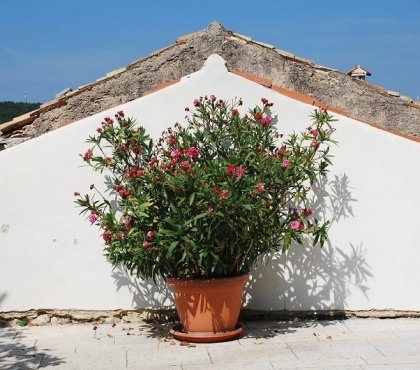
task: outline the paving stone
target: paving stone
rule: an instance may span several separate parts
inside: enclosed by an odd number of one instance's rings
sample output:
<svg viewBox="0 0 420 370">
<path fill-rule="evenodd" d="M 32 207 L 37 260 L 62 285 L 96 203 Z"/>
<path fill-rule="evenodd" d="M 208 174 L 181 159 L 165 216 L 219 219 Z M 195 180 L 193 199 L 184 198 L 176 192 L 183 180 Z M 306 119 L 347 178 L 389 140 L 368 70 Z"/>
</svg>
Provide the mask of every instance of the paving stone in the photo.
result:
<svg viewBox="0 0 420 370">
<path fill-rule="evenodd" d="M 420 352 L 416 353 L 418 354 L 410 355 L 405 355 L 385 356 L 371 357 L 365 358 L 367 364 L 376 365 L 374 364 L 380 365 L 384 365 L 407 364 L 416 364 L 420 370 Z"/>
<path fill-rule="evenodd" d="M 183 366 L 183 370 L 214 370 L 218 369 L 229 370 L 238 370 L 238 367 L 249 370 L 253 369 L 258 370 L 273 370 L 273 367 L 269 361 L 250 360 L 250 361 L 245 362 L 238 365 L 238 363 L 229 363 L 227 362 L 222 365 L 218 364 L 202 365 L 189 365 Z"/>
<path fill-rule="evenodd" d="M 332 359 L 347 360 L 356 358 L 361 356 L 364 357 L 376 357 L 381 355 L 381 353 L 366 341 L 362 340 L 358 341 L 353 340 L 349 341 L 335 341 L 303 342 L 288 343 L 290 348 L 299 360 L 317 360 Z M 355 363 L 343 361 L 348 365 L 352 365 Z"/>
<path fill-rule="evenodd" d="M 420 340 L 406 339 L 399 338 L 395 340 L 389 339 L 370 339 L 369 343 L 373 346 L 385 356 L 411 356 L 420 355 Z"/>
<path fill-rule="evenodd" d="M 367 370 L 419 370 L 419 365 L 413 364 L 394 364 L 390 365 L 366 365 L 362 367 L 362 369 Z"/>
<path fill-rule="evenodd" d="M 167 338 L 167 326 L 126 324 L 113 326 L 109 324 L 96 325 L 96 331 L 93 324 L 81 324 L 17 328 L 0 328 L 0 368 L 10 369 L 27 368 L 49 368 L 54 366 L 60 369 L 123 369 L 127 367 L 131 369 L 232 369 L 240 367 L 247 369 L 343 369 L 347 370 L 363 369 L 420 369 L 420 319 L 408 321 L 403 319 L 384 320 L 366 319 L 353 319 L 344 321 L 265 322 L 246 322 L 247 330 L 238 340 L 220 343 L 181 346 L 179 341 Z M 127 330 L 131 327 L 130 331 L 131 335 L 127 335 Z"/>
<path fill-rule="evenodd" d="M 216 348 L 211 346 L 207 347 L 212 363 L 217 364 L 231 363 L 236 362 L 240 364 L 255 360 L 257 358 L 264 359 L 265 361 L 278 360 L 287 360 L 292 361 L 296 359 L 289 347 L 285 344 L 273 343 L 255 340 L 257 341 L 241 344 L 239 351 L 237 347 Z"/>
</svg>

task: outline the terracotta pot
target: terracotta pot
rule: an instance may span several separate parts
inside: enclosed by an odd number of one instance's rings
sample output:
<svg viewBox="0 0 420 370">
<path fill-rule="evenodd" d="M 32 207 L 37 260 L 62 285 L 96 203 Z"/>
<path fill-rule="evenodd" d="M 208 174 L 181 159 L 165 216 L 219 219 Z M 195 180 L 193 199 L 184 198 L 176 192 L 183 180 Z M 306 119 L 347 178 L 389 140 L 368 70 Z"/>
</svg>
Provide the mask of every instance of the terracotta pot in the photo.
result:
<svg viewBox="0 0 420 370">
<path fill-rule="evenodd" d="M 229 278 L 187 280 L 167 278 L 167 282 L 172 289 L 174 294 L 176 307 L 181 323 L 185 331 L 189 333 L 216 333 L 231 332 L 237 329 L 238 318 L 242 304 L 242 297 L 245 283 L 249 275 L 242 275 Z"/>
</svg>

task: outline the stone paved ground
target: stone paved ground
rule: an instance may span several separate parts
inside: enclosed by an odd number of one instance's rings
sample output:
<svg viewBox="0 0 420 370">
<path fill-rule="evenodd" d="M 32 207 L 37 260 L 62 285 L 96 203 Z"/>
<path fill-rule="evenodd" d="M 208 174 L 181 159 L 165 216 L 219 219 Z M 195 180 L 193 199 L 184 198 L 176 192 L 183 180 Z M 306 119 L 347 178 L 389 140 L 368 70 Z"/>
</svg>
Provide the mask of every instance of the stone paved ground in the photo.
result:
<svg viewBox="0 0 420 370">
<path fill-rule="evenodd" d="M 244 322 L 248 330 L 236 341 L 213 344 L 195 344 L 181 343 L 167 337 L 169 326 L 145 324 L 103 324 L 95 326 L 91 324 L 41 326 L 37 327 L 14 327 L 0 328 L 0 369 L 30 369 L 47 368 L 68 369 L 179 369 L 189 370 L 198 369 L 322 369 L 420 369 L 420 319 L 350 319 L 337 321 L 302 321 L 290 323 L 274 321 Z"/>
</svg>

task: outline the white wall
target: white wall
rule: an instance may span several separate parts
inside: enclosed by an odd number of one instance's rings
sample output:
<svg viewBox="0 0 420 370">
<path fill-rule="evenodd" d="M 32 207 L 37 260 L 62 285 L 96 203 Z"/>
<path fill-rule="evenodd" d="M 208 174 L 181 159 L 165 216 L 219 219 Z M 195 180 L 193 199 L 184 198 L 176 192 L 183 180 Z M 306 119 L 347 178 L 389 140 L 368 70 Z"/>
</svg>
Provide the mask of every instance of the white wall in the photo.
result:
<svg viewBox="0 0 420 370">
<path fill-rule="evenodd" d="M 253 106 L 263 96 L 274 102 L 273 113 L 278 115 L 278 127 L 281 133 L 303 130 L 308 124 L 308 117 L 314 107 L 293 100 L 247 80 L 227 72 L 220 57 L 212 56 L 201 71 L 184 78 L 181 82 L 150 95 L 82 120 L 0 153 L 0 311 L 44 308 L 105 309 L 155 307 L 171 304 L 170 293 L 164 286 L 156 288 L 126 276 L 121 270 L 114 271 L 102 255 L 102 245 L 98 230 L 80 217 L 74 203 L 73 191 L 87 193 L 90 183 L 98 183 L 99 179 L 88 167 L 83 167 L 79 156 L 87 147 L 84 142 L 106 116 L 121 110 L 134 117 L 156 137 L 167 127 L 183 120 L 185 106 L 192 106 L 192 100 L 200 95 L 213 94 L 224 99 L 242 96 L 245 106 Z M 420 148 L 419 144 L 344 117 L 338 117 L 336 136 L 340 146 L 333 148 L 334 164 L 329 179 L 329 194 L 323 193 L 328 208 L 322 210 L 333 222 L 330 232 L 330 245 L 320 249 L 296 247 L 255 272 L 247 292 L 247 303 L 250 308 L 272 310 L 291 309 L 295 310 L 341 308 L 354 309 L 385 309 L 420 310 L 420 270 L 417 265 L 420 258 L 420 173 L 419 168 Z"/>
</svg>

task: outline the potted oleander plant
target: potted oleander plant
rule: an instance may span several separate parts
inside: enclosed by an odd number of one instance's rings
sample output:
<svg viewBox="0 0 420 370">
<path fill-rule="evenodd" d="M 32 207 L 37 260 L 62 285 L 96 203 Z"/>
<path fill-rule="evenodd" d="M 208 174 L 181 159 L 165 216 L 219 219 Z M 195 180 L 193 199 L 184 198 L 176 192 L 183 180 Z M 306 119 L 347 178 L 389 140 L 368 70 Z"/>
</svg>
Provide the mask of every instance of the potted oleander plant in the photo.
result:
<svg viewBox="0 0 420 370">
<path fill-rule="evenodd" d="M 147 134 L 146 129 L 120 111 L 111 118 L 107 116 L 88 141 L 90 146 L 82 156 L 84 162 L 103 174 L 108 186 L 106 192 L 91 184 L 92 194 L 82 195 L 75 193 L 77 203 L 90 222 L 101 228 L 106 257 L 115 266 L 124 266 L 130 273 L 145 279 L 163 278 L 172 288 L 182 326 L 174 332 L 178 338 L 194 341 L 212 341 L 229 339 L 240 333 L 241 328 L 237 326 L 243 289 L 249 274 L 262 258 L 287 249 L 294 244 L 301 244 L 307 239 L 322 246 L 327 239 L 328 221 L 315 219 L 310 205 L 311 185 L 325 174 L 331 162 L 329 151 L 334 129 L 331 124 L 333 118 L 326 110 L 316 109 L 311 117 L 311 123 L 304 132 L 284 137 L 277 131 L 271 113 L 272 103 L 263 97 L 260 103 L 246 110 L 241 99 L 226 101 L 211 95 L 195 99 L 191 107 L 186 109 L 186 122 L 167 129 L 156 141 Z"/>
</svg>

